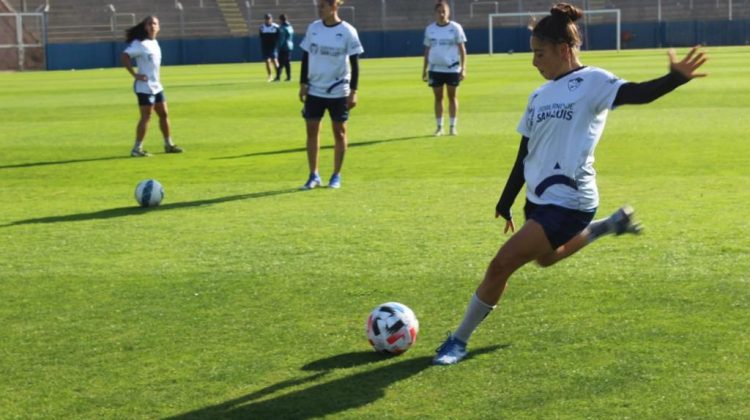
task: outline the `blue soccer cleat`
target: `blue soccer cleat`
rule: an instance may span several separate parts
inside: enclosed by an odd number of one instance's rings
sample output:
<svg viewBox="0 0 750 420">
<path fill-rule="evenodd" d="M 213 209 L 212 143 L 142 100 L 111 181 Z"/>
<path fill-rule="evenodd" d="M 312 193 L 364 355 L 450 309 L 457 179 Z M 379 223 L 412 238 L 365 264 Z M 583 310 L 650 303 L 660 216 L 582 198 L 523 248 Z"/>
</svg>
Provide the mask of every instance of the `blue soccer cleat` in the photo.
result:
<svg viewBox="0 0 750 420">
<path fill-rule="evenodd" d="M 322 185 L 322 182 L 320 176 L 316 173 L 312 174 L 311 173 L 307 181 L 300 189 L 303 190 L 310 190 Z"/>
<path fill-rule="evenodd" d="M 341 187 L 341 178 L 340 174 L 334 174 L 330 179 L 328 184 L 328 188 L 330 188 L 337 189 Z"/>
<path fill-rule="evenodd" d="M 458 363 L 467 356 L 467 344 L 456 338 L 450 334 L 442 345 L 436 349 L 436 353 L 437 353 L 432 362 L 433 365 L 452 365 Z"/>
</svg>

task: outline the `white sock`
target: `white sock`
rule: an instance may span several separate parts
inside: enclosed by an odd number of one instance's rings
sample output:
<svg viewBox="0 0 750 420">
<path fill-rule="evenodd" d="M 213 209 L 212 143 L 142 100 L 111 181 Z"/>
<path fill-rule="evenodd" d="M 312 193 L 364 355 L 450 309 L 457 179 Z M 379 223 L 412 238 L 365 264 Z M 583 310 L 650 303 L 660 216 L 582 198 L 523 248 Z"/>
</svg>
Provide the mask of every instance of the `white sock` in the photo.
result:
<svg viewBox="0 0 750 420">
<path fill-rule="evenodd" d="M 470 336 L 478 326 L 489 314 L 496 306 L 489 305 L 483 302 L 474 294 L 468 306 L 462 322 L 458 328 L 452 335 L 465 343 L 468 343 Z"/>
<path fill-rule="evenodd" d="M 171 137 L 168 137 L 164 139 L 164 144 L 167 146 L 172 146 L 174 145 L 172 141 Z"/>
<path fill-rule="evenodd" d="M 135 139 L 134 150 L 138 150 L 142 148 L 142 146 L 143 140 L 136 140 Z"/>
<path fill-rule="evenodd" d="M 457 117 L 450 117 L 450 125 L 451 127 L 455 127 L 457 122 Z"/>
<path fill-rule="evenodd" d="M 443 121 L 442 117 L 438 117 L 440 118 L 436 118 L 437 127 L 438 129 L 442 129 L 443 125 Z"/>
</svg>

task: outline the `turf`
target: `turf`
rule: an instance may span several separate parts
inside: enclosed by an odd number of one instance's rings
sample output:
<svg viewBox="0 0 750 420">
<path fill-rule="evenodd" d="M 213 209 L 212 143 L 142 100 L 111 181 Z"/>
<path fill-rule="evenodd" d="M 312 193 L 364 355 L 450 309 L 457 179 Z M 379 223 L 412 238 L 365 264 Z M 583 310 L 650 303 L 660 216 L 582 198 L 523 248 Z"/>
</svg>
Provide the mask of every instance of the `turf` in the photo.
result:
<svg viewBox="0 0 750 420">
<path fill-rule="evenodd" d="M 514 132 L 530 92 L 542 82 L 528 54 L 469 56 L 468 76 L 460 89 L 459 137 L 433 138 L 432 95 L 420 80 L 421 58 L 363 60 L 359 101 L 349 123 L 350 144 L 340 190 L 297 191 L 308 175 L 296 83 L 266 84 L 261 63 L 162 68 L 176 143 L 187 149 L 183 155 L 163 155 L 156 121 L 152 122 L 145 148 L 158 153 L 147 159 L 128 158 L 138 112 L 124 69 L 0 74 L 0 414 L 4 418 L 514 418 L 750 418 L 750 246 L 747 208 L 750 201 L 748 47 L 710 48 L 709 78 L 696 80 L 648 106 L 625 106 L 612 113 L 596 155 L 602 215 L 630 202 L 647 229 L 642 237 L 606 238 L 553 268 L 525 267 L 514 276 L 498 309 L 481 326 L 470 342 L 471 358 L 451 368 L 430 368 L 429 361 L 445 332 L 455 328 L 489 260 L 506 239 L 493 208 L 514 159 L 520 137 Z M 418 343 L 404 355 L 387 359 L 368 350 L 363 321 L 373 307 L 389 300 L 410 305 L 422 323 Z M 637 82 L 662 75 L 668 66 L 664 50 L 583 53 L 583 61 Z M 137 182 L 157 178 L 167 191 L 161 208 L 139 209 L 132 195 Z M 324 123 L 321 174 L 327 180 L 333 162 L 330 124 Z M 513 209 L 521 215 L 521 198 Z"/>
</svg>

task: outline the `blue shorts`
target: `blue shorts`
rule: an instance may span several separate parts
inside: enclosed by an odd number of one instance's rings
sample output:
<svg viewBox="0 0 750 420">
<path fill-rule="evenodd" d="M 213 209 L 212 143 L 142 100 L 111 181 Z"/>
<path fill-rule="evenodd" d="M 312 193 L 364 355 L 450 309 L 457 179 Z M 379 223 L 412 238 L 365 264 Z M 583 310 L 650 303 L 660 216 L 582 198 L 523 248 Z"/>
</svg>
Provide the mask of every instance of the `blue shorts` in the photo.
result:
<svg viewBox="0 0 750 420">
<path fill-rule="evenodd" d="M 452 73 L 438 72 L 428 71 L 428 86 L 433 87 L 442 87 L 443 85 L 454 86 L 458 87 L 460 83 L 459 73 Z"/>
<path fill-rule="evenodd" d="M 302 116 L 307 120 L 321 120 L 326 110 L 328 110 L 331 120 L 337 122 L 347 122 L 349 115 L 349 111 L 347 105 L 347 97 L 337 98 L 323 98 L 311 95 L 307 95 L 302 112 Z"/>
<path fill-rule="evenodd" d="M 155 94 L 148 94 L 140 93 L 136 92 L 137 97 L 139 106 L 152 106 L 157 103 L 166 102 L 166 98 L 163 90 Z"/>
<path fill-rule="evenodd" d="M 262 48 L 262 56 L 264 60 L 271 59 L 276 59 L 278 55 L 278 51 L 274 48 L 266 49 L 267 48 Z"/>
<path fill-rule="evenodd" d="M 588 212 L 570 209 L 554 205 L 538 205 L 527 200 L 524 209 L 526 220 L 533 220 L 541 225 L 547 238 L 553 249 L 556 249 L 577 235 L 586 228 L 593 219 L 595 211 Z"/>
</svg>

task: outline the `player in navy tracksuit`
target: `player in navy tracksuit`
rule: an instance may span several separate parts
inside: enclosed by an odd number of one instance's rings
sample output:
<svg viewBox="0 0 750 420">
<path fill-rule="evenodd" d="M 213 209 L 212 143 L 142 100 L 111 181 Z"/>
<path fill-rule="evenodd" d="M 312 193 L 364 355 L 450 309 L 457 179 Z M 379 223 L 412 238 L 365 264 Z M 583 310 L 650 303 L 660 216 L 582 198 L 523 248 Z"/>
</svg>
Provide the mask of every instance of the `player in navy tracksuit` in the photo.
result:
<svg viewBox="0 0 750 420">
<path fill-rule="evenodd" d="M 293 48 L 293 39 L 294 31 L 292 26 L 288 21 L 286 15 L 282 14 L 278 17 L 281 23 L 279 26 L 278 51 L 278 61 L 279 65 L 277 71 L 275 81 L 279 81 L 281 76 L 282 69 L 285 70 L 286 76 L 285 81 L 291 81 L 291 55 Z"/>
</svg>

